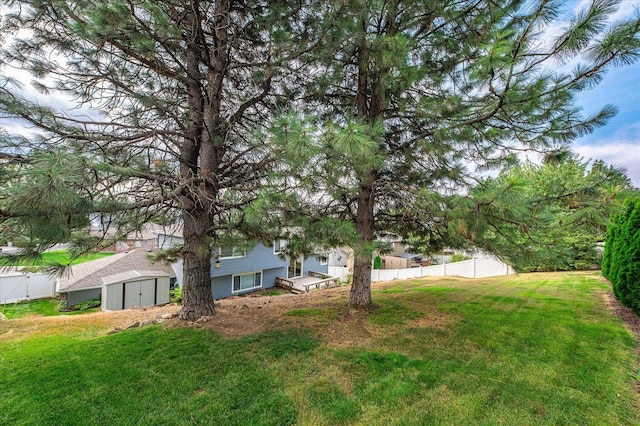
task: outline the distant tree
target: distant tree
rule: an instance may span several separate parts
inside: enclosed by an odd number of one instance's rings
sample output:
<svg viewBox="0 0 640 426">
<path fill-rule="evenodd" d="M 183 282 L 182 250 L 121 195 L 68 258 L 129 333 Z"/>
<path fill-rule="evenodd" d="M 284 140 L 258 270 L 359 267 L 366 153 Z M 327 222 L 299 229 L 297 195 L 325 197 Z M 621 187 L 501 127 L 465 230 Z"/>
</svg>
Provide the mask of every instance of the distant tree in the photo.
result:
<svg viewBox="0 0 640 426">
<path fill-rule="evenodd" d="M 561 151 L 575 138 L 605 123 L 616 111 L 610 104 L 591 117 L 582 117 L 574 96 L 598 83 L 608 68 L 632 63 L 638 55 L 640 19 L 634 17 L 609 25 L 617 2 L 597 0 L 588 4 L 576 14 L 562 19 L 563 2 L 507 0 L 440 2 L 357 0 L 326 3 L 326 17 L 334 24 L 319 43 L 322 48 L 300 65 L 309 77 L 298 113 L 283 118 L 274 132 L 274 141 L 281 142 L 289 168 L 290 183 L 297 179 L 296 192 L 312 207 L 303 207 L 308 223 L 328 223 L 346 231 L 343 240 L 355 249 L 350 305 L 365 307 L 371 304 L 370 273 L 376 231 L 387 231 L 402 235 L 427 235 L 436 242 L 447 206 L 442 196 L 469 186 L 467 164 L 485 170 L 506 164 L 516 150 Z M 546 44 L 540 36 L 554 24 L 560 29 Z M 558 65 L 575 61 L 574 70 L 564 70 Z M 336 217 L 350 226 L 335 226 Z"/>
<path fill-rule="evenodd" d="M 598 264 L 600 256 L 596 243 L 604 241 L 610 217 L 620 211 L 624 198 L 633 192 L 630 182 L 620 171 L 596 161 L 589 169 L 588 163 L 572 157 L 565 157 L 561 163 L 549 162 L 539 165 L 528 163 L 510 168 L 495 178 L 486 178 L 471 190 L 469 197 L 461 198 L 455 210 L 458 218 L 451 219 L 454 231 L 458 230 L 477 246 L 502 257 L 520 271 L 585 269 Z"/>
<path fill-rule="evenodd" d="M 2 1 L 9 12 L 3 17 L 1 31 L 7 40 L 0 53 L 3 66 L 30 72 L 40 93 L 37 101 L 25 96 L 6 71 L 0 82 L 0 112 L 3 118 L 19 119 L 41 132 L 31 139 L 17 137 L 0 145 L 0 159 L 20 154 L 27 160 L 9 187 L 2 188 L 2 218 L 22 227 L 27 238 L 25 254 L 33 255 L 57 242 L 73 242 L 78 252 L 100 244 L 79 231 L 87 228 L 91 216 L 124 235 L 150 219 L 180 216 L 185 241 L 180 254 L 184 260 L 183 306 L 179 317 L 190 320 L 214 313 L 210 276 L 211 248 L 217 246 L 220 235 L 237 229 L 243 206 L 252 200 L 273 159 L 262 139 L 255 137 L 256 128 L 268 121 L 266 113 L 288 98 L 285 65 L 308 47 L 305 32 L 314 27 L 313 13 L 303 13 L 302 4 L 283 1 L 190 0 L 149 2 L 124 0 L 93 1 L 23 1 Z M 64 94 L 64 102 L 74 108 L 57 108 L 49 95 Z"/>
</svg>

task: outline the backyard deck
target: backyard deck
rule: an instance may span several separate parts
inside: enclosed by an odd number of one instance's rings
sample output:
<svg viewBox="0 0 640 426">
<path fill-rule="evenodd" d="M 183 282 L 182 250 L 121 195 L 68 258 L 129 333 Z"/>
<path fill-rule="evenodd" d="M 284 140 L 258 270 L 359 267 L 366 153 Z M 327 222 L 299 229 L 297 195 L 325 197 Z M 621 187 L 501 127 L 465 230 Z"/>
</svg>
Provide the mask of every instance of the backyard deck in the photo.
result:
<svg viewBox="0 0 640 426">
<path fill-rule="evenodd" d="M 295 293 L 309 292 L 313 288 L 318 289 L 336 287 L 339 282 L 339 277 L 335 277 L 318 272 L 310 271 L 309 275 L 295 278 L 288 278 L 276 277 L 276 286 L 287 289 Z"/>
</svg>

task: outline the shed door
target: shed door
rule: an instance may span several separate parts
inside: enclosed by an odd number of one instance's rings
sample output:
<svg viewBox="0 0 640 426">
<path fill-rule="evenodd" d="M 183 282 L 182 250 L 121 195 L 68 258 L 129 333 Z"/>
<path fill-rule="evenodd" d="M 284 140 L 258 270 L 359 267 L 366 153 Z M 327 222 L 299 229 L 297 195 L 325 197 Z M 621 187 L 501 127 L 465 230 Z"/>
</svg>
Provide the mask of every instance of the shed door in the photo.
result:
<svg viewBox="0 0 640 426">
<path fill-rule="evenodd" d="M 153 306 L 155 301 L 155 279 L 149 279 L 147 280 L 123 283 L 125 287 L 124 292 L 125 298 L 124 309 L 128 309 L 134 307 L 142 307 Z"/>
<path fill-rule="evenodd" d="M 140 282 L 140 292 L 141 296 L 139 306 L 146 307 L 155 305 L 156 294 L 156 290 L 155 279 L 148 279 Z"/>
<path fill-rule="evenodd" d="M 131 308 L 135 306 L 140 306 L 140 287 L 139 282 L 127 282 L 123 284 L 124 286 L 124 303 L 123 308 L 127 309 Z"/>
</svg>

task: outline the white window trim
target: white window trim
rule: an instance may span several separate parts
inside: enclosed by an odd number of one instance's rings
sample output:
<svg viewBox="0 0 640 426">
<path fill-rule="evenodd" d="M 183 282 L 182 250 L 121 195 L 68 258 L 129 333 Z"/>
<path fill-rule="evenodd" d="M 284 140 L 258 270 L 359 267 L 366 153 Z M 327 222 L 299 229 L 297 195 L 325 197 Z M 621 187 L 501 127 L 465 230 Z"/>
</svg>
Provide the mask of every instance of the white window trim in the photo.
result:
<svg viewBox="0 0 640 426">
<path fill-rule="evenodd" d="M 278 239 L 273 241 L 273 254 L 284 254 L 288 245 L 288 240 L 286 239 Z M 280 242 L 280 250 L 276 252 L 276 242 Z"/>
<path fill-rule="evenodd" d="M 236 274 L 232 275 L 231 284 L 232 294 L 233 294 L 250 291 L 253 290 L 258 289 L 263 287 L 264 272 L 261 270 L 255 270 L 257 271 L 245 272 L 247 273 Z M 260 273 L 260 285 L 254 287 L 236 290 L 234 290 L 234 283 L 235 277 L 239 276 L 252 275 L 254 276 L 254 283 L 255 281 L 255 275 L 256 273 Z"/>
<path fill-rule="evenodd" d="M 304 275 L 304 265 L 305 257 L 302 255 L 299 256 L 294 258 L 292 257 L 289 258 L 289 263 L 287 266 L 287 278 L 296 278 L 303 277 Z M 296 260 L 294 262 L 300 261 L 300 274 L 302 275 L 297 275 L 293 277 L 289 277 L 289 269 L 291 265 L 291 260 L 294 259 Z"/>
<path fill-rule="evenodd" d="M 245 252 L 244 250 L 242 255 L 234 256 L 222 256 L 222 247 L 219 247 L 218 250 L 218 260 L 237 259 L 241 258 L 245 258 L 247 253 L 245 249 Z"/>
</svg>

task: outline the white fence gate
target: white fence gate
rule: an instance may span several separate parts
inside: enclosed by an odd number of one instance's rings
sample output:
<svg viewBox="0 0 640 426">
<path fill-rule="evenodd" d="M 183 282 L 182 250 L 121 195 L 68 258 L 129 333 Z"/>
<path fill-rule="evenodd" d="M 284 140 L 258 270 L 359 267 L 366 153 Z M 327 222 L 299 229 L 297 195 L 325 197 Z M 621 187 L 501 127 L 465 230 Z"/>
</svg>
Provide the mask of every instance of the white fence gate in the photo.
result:
<svg viewBox="0 0 640 426">
<path fill-rule="evenodd" d="M 496 276 L 510 275 L 515 274 L 515 270 L 509 265 L 493 257 L 484 257 L 451 263 L 445 263 L 431 266 L 400 269 L 394 269 L 372 270 L 371 276 L 372 282 L 387 281 L 398 279 L 403 279 L 418 278 L 428 276 L 454 276 L 470 278 L 482 278 Z M 347 267 L 329 267 L 328 274 L 339 277 L 344 281 L 350 272 Z"/>
<path fill-rule="evenodd" d="M 0 304 L 4 304 L 13 303 L 25 300 L 47 298 L 55 296 L 55 280 L 50 277 L 46 274 L 36 273 L 35 274 L 23 273 L 17 271 L 0 275 Z"/>
</svg>

